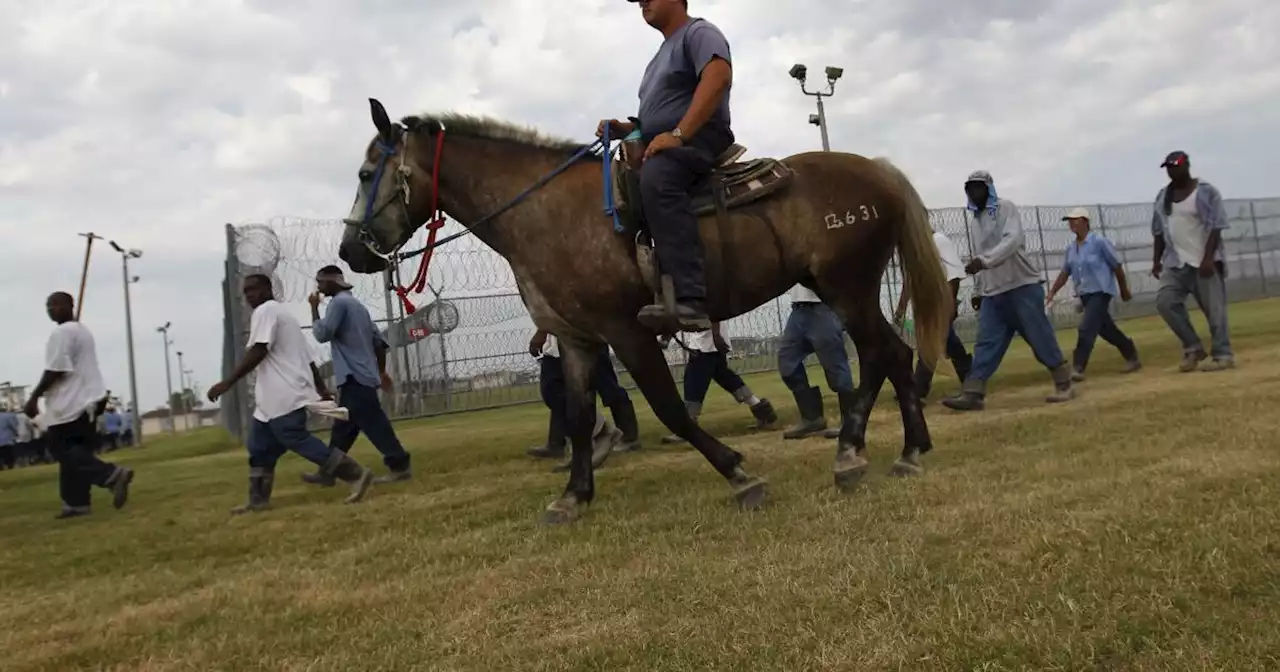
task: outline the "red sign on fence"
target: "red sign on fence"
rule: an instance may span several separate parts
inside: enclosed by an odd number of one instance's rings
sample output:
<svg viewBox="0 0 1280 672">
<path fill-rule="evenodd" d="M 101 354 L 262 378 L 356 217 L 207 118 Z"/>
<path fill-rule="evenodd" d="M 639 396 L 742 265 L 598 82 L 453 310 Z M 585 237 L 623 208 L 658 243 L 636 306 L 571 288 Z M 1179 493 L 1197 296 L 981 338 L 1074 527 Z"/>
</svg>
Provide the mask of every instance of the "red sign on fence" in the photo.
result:
<svg viewBox="0 0 1280 672">
<path fill-rule="evenodd" d="M 427 337 L 429 334 L 429 329 L 425 327 L 411 327 L 408 332 L 410 338 L 414 340 L 420 340 Z"/>
</svg>

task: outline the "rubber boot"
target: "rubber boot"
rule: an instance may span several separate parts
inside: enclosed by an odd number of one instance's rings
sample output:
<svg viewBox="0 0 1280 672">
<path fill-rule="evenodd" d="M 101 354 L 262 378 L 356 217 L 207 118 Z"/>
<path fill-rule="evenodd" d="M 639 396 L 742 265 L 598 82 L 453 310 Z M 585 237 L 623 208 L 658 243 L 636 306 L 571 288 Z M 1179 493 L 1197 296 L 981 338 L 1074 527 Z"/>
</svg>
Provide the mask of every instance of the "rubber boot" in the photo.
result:
<svg viewBox="0 0 1280 672">
<path fill-rule="evenodd" d="M 771 428 L 778 420 L 778 416 L 774 408 L 769 400 L 765 398 L 761 398 L 758 403 L 750 407 L 753 416 L 756 420 L 756 424 L 751 429 L 762 430 Z"/>
<path fill-rule="evenodd" d="M 537 458 L 563 459 L 566 454 L 567 431 L 564 425 L 563 417 L 553 413 L 550 416 L 546 443 L 540 446 L 529 447 L 526 451 L 527 455 Z"/>
<path fill-rule="evenodd" d="M 1072 400 L 1077 396 L 1076 388 L 1074 388 L 1073 383 L 1074 373 L 1072 368 L 1068 363 L 1064 363 L 1052 370 L 1052 376 L 1054 383 L 1055 391 L 1044 399 L 1048 403 L 1060 403 Z"/>
<path fill-rule="evenodd" d="M 687 411 L 689 415 L 695 423 L 698 420 L 702 406 L 702 402 L 693 402 L 685 401 Z M 684 439 L 674 434 L 670 434 L 661 438 L 660 441 L 663 444 L 674 444 L 685 443 Z"/>
<path fill-rule="evenodd" d="M 800 423 L 784 431 L 783 439 L 804 439 L 827 429 L 821 390 L 815 386 L 799 391 L 792 391 L 802 419 Z"/>
<path fill-rule="evenodd" d="M 639 429 L 633 403 L 628 399 L 615 404 L 610 410 L 616 426 L 622 433 L 620 441 L 613 452 L 621 453 L 637 451 L 641 447 L 638 435 Z"/>
<path fill-rule="evenodd" d="M 233 508 L 231 514 L 237 515 L 265 510 L 269 507 L 274 481 L 274 469 L 265 467 L 251 467 L 249 473 L 249 494 L 247 503 Z"/>
<path fill-rule="evenodd" d="M 406 455 L 394 468 L 390 468 L 388 473 L 374 478 L 373 483 L 378 485 L 395 483 L 410 480 L 412 476 L 410 456 Z"/>
<path fill-rule="evenodd" d="M 948 408 L 959 411 L 980 411 L 985 409 L 985 395 L 986 385 L 984 381 L 967 378 L 962 385 L 960 392 L 956 395 L 943 400 L 942 404 Z"/>
<path fill-rule="evenodd" d="M 347 504 L 360 502 L 367 493 L 373 481 L 373 471 L 364 467 L 342 451 L 334 449 L 322 471 L 349 484 L 351 488 L 351 493 L 345 500 Z"/>
</svg>

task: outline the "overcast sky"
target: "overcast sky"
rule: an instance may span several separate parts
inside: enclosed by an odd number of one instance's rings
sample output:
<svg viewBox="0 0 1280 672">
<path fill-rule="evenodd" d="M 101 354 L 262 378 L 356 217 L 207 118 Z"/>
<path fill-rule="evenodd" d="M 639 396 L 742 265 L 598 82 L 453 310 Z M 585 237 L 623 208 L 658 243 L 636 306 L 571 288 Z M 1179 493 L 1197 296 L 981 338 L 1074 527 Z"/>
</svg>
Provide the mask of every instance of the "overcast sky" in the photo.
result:
<svg viewBox="0 0 1280 672">
<path fill-rule="evenodd" d="M 660 40 L 632 4 L 617 0 L 305 0 L 80 0 L 7 0 L 0 4 L 0 218 L 5 342 L 0 351 L 0 381 L 36 382 L 49 324 L 42 301 L 52 289 L 76 290 L 84 247 L 76 233 L 90 230 L 146 252 L 135 264 L 134 314 L 142 407 L 151 409 L 164 399 L 164 365 L 157 325 L 173 321 L 172 335 L 202 387 L 217 380 L 220 359 L 223 224 L 262 221 L 273 216 L 342 217 L 351 204 L 360 154 L 371 135 L 366 97 L 380 97 L 393 115 L 449 109 L 490 114 L 589 141 L 597 119 L 633 114 L 639 77 Z M 790 0 L 690 0 L 691 12 L 718 24 L 730 40 L 736 65 L 732 107 L 737 137 L 756 155 L 783 155 L 819 147 L 818 129 L 805 123 L 814 105 L 786 75 L 793 62 L 846 70 L 827 109 L 833 149 L 891 157 L 912 177 L 932 208 L 961 204 L 963 176 L 975 168 L 990 169 L 1004 196 L 1025 204 L 1151 200 L 1164 177 L 1156 165 L 1171 148 L 1189 151 L 1196 171 L 1232 197 L 1280 195 L 1274 160 L 1280 151 L 1280 3 L 1273 0 Z M 84 319 L 94 332 L 109 388 L 128 389 L 119 259 L 103 244 L 92 263 Z"/>
</svg>

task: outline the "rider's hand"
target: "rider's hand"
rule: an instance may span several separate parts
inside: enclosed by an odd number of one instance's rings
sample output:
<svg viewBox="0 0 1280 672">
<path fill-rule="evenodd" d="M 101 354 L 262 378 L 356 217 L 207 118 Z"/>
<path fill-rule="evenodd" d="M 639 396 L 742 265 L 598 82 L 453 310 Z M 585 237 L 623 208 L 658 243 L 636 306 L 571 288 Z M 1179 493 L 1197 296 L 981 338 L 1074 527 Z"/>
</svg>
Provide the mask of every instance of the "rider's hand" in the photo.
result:
<svg viewBox="0 0 1280 672">
<path fill-rule="evenodd" d="M 611 139 L 620 139 L 630 133 L 634 130 L 634 124 L 613 119 L 606 121 L 601 121 L 598 125 L 596 133 L 596 137 L 603 137 L 606 123 L 609 123 L 609 133 Z"/>
<path fill-rule="evenodd" d="M 670 132 L 666 132 L 655 137 L 646 147 L 643 158 L 646 160 L 652 156 L 666 150 L 683 146 L 683 142 L 677 138 Z"/>
</svg>

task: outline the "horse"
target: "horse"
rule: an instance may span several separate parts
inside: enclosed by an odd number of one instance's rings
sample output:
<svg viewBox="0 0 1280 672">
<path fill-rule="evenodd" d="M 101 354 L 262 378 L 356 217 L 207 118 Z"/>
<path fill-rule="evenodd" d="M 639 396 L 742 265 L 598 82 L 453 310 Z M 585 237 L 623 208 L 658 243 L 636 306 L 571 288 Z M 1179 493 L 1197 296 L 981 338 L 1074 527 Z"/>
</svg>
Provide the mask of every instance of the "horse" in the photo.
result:
<svg viewBox="0 0 1280 672">
<path fill-rule="evenodd" d="M 591 378 L 600 347 L 611 346 L 662 423 L 700 452 L 728 483 L 740 510 L 757 510 L 765 504 L 768 481 L 745 470 L 743 456 L 700 428 L 687 412 L 653 329 L 641 323 L 636 313 L 653 298 L 652 279 L 646 277 L 641 237 L 619 232 L 598 207 L 608 189 L 609 145 L 597 141 L 600 157 L 586 146 L 503 121 L 454 113 L 405 117 L 393 124 L 380 101 L 369 99 L 375 134 L 362 156 L 356 195 L 337 254 L 355 273 L 381 273 L 420 227 L 449 215 L 509 262 L 521 296 L 536 326 L 558 336 L 565 374 L 572 455 L 568 482 L 563 493 L 544 509 L 544 524 L 575 522 L 595 499 L 591 436 L 596 405 Z M 924 203 L 909 179 L 888 160 L 838 152 L 806 152 L 779 159 L 754 159 L 788 180 L 772 193 L 726 205 L 725 188 L 761 182 L 729 179 L 744 173 L 740 146 L 699 189 L 702 207 L 698 227 L 706 248 L 707 307 L 713 321 L 723 321 L 745 313 L 800 284 L 812 290 L 839 315 L 859 354 L 860 386 L 839 398 L 842 421 L 833 472 L 836 488 L 849 491 L 868 470 L 866 420 L 887 377 L 896 392 L 905 433 L 902 451 L 889 472 L 896 477 L 923 474 L 921 457 L 933 447 L 920 402 L 912 384 L 912 352 L 882 313 L 879 294 L 883 273 L 896 250 L 914 301 L 918 355 L 929 366 L 938 359 L 950 322 L 952 302 Z"/>
</svg>

